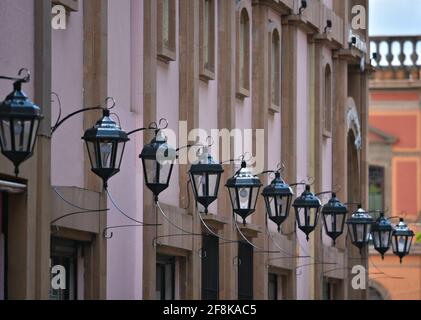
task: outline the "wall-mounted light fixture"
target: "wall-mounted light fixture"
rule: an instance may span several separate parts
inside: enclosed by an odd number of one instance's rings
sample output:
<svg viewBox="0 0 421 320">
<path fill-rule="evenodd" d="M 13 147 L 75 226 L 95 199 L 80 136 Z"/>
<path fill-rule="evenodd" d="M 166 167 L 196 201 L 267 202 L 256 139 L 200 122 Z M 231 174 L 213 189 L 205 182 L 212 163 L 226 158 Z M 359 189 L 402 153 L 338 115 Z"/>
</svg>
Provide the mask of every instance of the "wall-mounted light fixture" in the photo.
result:
<svg viewBox="0 0 421 320">
<path fill-rule="evenodd" d="M 22 84 L 30 82 L 30 72 L 26 69 L 21 69 L 18 74 L 20 76 L 26 71 L 26 75 L 22 78 L 17 78 L 4 76 L 0 76 L 0 79 L 14 81 L 13 90 L 0 105 L 0 145 L 2 154 L 14 164 L 16 177 L 19 175 L 19 166 L 33 155 L 34 148 L 36 141 L 40 122 L 43 117 L 41 109 L 28 98 L 22 90 Z"/>
</svg>

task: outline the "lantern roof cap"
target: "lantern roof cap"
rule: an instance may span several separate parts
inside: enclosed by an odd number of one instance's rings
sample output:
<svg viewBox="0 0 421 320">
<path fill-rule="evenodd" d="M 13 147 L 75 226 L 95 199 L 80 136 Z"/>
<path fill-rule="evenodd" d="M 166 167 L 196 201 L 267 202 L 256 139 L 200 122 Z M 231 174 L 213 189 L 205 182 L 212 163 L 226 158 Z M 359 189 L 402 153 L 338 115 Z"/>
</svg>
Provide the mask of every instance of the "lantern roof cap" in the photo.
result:
<svg viewBox="0 0 421 320">
<path fill-rule="evenodd" d="M 414 236 L 414 232 L 411 230 L 409 228 L 406 223 L 405 223 L 403 218 L 400 218 L 400 222 L 396 226 L 393 233 L 394 236 L 410 236 L 408 237 Z"/>
<path fill-rule="evenodd" d="M 321 202 L 319 198 L 314 195 L 310 190 L 310 185 L 306 185 L 306 188 L 304 192 L 297 198 L 295 200 L 293 204 L 293 207 L 298 208 L 304 207 L 313 208 L 318 208 L 321 206 Z"/>
<path fill-rule="evenodd" d="M 104 109 L 102 118 L 98 120 L 94 127 L 86 130 L 83 139 L 87 141 L 93 141 L 98 139 L 113 140 L 120 142 L 125 142 L 129 141 L 127 133 L 123 130 L 110 117 L 110 113 L 108 109 Z"/>
<path fill-rule="evenodd" d="M 368 213 L 368 212 L 363 209 L 361 205 L 359 205 L 357 211 L 353 213 L 351 217 L 346 223 L 349 224 L 371 224 L 374 222 L 372 217 Z"/>
<path fill-rule="evenodd" d="M 393 229 L 391 222 L 387 219 L 385 217 L 383 212 L 373 225 L 372 228 L 372 232 L 374 232 L 379 231 L 377 232 L 386 231 L 392 231 Z"/>
<path fill-rule="evenodd" d="M 234 176 L 227 180 L 226 187 L 260 187 L 263 185 L 258 177 L 252 174 L 245 161 L 242 161 L 241 168 L 236 172 Z"/>
<path fill-rule="evenodd" d="M 197 173 L 220 173 L 224 172 L 224 171 L 221 164 L 215 161 L 209 152 L 207 147 L 204 147 L 202 153 L 199 154 L 198 159 L 192 165 L 190 169 L 190 173 L 194 174 Z"/>
<path fill-rule="evenodd" d="M 339 200 L 336 195 L 336 193 L 332 193 L 332 197 L 329 201 L 322 209 L 322 213 L 341 213 L 346 214 L 348 211 L 347 207 L 339 201 Z"/>
<path fill-rule="evenodd" d="M 275 179 L 267 186 L 263 189 L 262 196 L 292 196 L 293 192 L 291 188 L 281 177 L 280 173 L 276 171 L 275 175 Z"/>
<path fill-rule="evenodd" d="M 32 119 L 34 118 L 39 119 L 43 118 L 40 107 L 39 107 L 32 102 L 20 88 L 15 86 L 14 91 L 9 94 L 4 101 L 0 103 L 0 118 L 5 117 L 28 118 Z"/>
</svg>

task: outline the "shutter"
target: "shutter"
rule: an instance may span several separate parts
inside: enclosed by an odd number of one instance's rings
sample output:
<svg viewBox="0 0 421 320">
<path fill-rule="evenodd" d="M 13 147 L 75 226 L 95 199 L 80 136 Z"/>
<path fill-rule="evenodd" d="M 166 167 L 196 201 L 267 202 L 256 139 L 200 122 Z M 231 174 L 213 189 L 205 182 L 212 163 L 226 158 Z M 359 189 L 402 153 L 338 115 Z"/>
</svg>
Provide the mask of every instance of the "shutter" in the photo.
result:
<svg viewBox="0 0 421 320">
<path fill-rule="evenodd" d="M 253 300 L 253 248 L 247 243 L 242 242 L 239 243 L 238 252 L 239 263 L 238 268 L 238 300 Z"/>
<path fill-rule="evenodd" d="M 203 236 L 203 242 L 202 249 L 203 253 L 202 262 L 202 300 L 217 300 L 219 297 L 219 239 L 214 236 Z"/>
</svg>

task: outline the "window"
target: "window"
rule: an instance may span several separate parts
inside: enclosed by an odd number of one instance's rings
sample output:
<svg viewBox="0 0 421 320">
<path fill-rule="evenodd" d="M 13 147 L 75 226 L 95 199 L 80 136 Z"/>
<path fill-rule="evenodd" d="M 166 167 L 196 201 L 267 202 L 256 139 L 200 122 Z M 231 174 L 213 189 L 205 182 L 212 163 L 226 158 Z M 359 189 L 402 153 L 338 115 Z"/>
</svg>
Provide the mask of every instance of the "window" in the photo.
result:
<svg viewBox="0 0 421 320">
<path fill-rule="evenodd" d="M 78 260 L 81 248 L 81 245 L 75 241 L 56 238 L 52 238 L 51 243 L 51 255 L 50 259 L 51 263 L 51 268 L 58 266 L 64 267 L 65 273 L 65 283 L 64 285 L 65 289 L 56 289 L 51 286 L 50 289 L 50 300 L 78 300 L 78 294 L 77 288 L 78 278 Z M 51 279 L 53 283 L 53 278 L 59 274 L 60 271 L 56 273 L 51 272 Z"/>
<path fill-rule="evenodd" d="M 340 300 L 342 297 L 340 290 L 342 286 L 342 281 L 337 279 L 328 278 L 324 278 L 323 285 L 323 299 L 326 300 Z"/>
<path fill-rule="evenodd" d="M 202 252 L 203 250 L 202 265 L 202 300 L 217 300 L 219 296 L 219 241 L 217 237 L 213 236 L 203 236 L 203 245 Z"/>
<path fill-rule="evenodd" d="M 280 85 L 281 87 L 280 80 L 281 82 L 280 75 L 280 35 L 277 29 L 273 29 L 273 30 L 270 34 L 270 42 L 271 46 L 270 53 L 270 60 L 269 58 L 270 65 L 269 69 L 270 73 L 270 102 L 271 104 L 270 109 L 272 112 L 279 113 L 280 111 Z"/>
<path fill-rule="evenodd" d="M 159 59 L 167 63 L 176 60 L 176 0 L 158 0 L 157 7 L 157 19 L 158 23 L 157 30 L 158 41 L 157 42 L 158 47 L 157 50 Z"/>
<path fill-rule="evenodd" d="M 329 65 L 327 65 L 325 69 L 324 90 L 324 97 L 323 124 L 323 129 L 324 137 L 328 138 L 332 136 L 332 82 L 331 69 Z"/>
<path fill-rule="evenodd" d="M 215 7 L 216 0 L 201 0 L 200 3 L 200 78 L 206 81 L 215 79 L 215 12 L 216 12 Z"/>
<path fill-rule="evenodd" d="M 253 248 L 248 243 L 240 242 L 238 246 L 238 300 L 253 300 Z"/>
<path fill-rule="evenodd" d="M 6 203 L 4 194 L 0 193 L 0 300 L 4 300 L 7 298 L 6 293 L 7 290 L 6 285 L 6 261 L 7 263 L 6 255 L 6 229 L 7 224 L 6 215 Z"/>
<path fill-rule="evenodd" d="M 166 256 L 157 256 L 156 271 L 156 300 L 175 300 L 175 258 Z"/>
<path fill-rule="evenodd" d="M 268 299 L 271 300 L 278 300 L 278 276 L 275 274 L 269 274 L 268 283 Z"/>
<path fill-rule="evenodd" d="M 370 166 L 369 171 L 369 210 L 373 211 L 380 210 L 384 210 L 384 189 L 385 171 L 383 167 L 375 166 Z"/>
<path fill-rule="evenodd" d="M 243 7 L 240 11 L 238 18 L 237 47 L 237 97 L 241 99 L 250 96 L 250 29 L 250 21 L 247 9 Z"/>
</svg>

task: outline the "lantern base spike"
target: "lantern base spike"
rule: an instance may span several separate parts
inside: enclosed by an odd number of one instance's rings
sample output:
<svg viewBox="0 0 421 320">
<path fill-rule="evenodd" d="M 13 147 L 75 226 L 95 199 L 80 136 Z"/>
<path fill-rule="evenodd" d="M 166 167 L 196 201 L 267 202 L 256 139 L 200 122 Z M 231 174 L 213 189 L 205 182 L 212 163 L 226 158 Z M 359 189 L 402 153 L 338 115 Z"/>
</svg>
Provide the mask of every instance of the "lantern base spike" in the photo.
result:
<svg viewBox="0 0 421 320">
<path fill-rule="evenodd" d="M 310 239 L 309 236 L 309 235 L 306 235 L 306 239 L 308 243 Z"/>
<path fill-rule="evenodd" d="M 277 229 L 280 234 L 281 231 L 281 226 L 279 224 Z"/>
<path fill-rule="evenodd" d="M 19 175 L 19 166 L 15 166 L 15 168 L 14 172 L 16 177 L 20 176 Z"/>
</svg>

